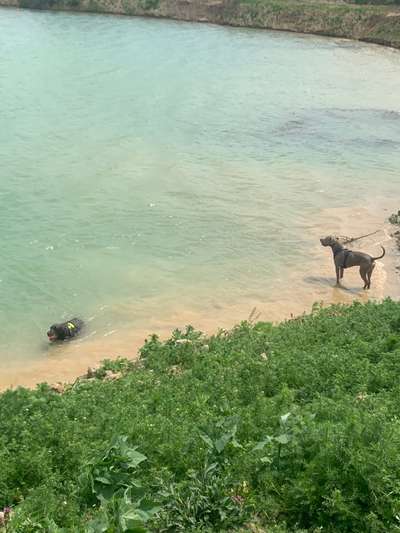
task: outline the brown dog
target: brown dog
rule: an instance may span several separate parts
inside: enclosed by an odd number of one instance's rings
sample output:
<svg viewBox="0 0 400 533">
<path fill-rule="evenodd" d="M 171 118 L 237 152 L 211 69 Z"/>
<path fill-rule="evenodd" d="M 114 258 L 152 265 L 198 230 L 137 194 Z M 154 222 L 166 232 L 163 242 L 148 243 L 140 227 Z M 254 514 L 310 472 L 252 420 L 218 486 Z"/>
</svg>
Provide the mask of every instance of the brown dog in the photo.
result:
<svg viewBox="0 0 400 533">
<path fill-rule="evenodd" d="M 332 249 L 336 273 L 337 285 L 341 284 L 339 279 L 343 278 L 344 269 L 356 266 L 360 267 L 360 275 L 364 283 L 364 289 L 369 289 L 371 284 L 371 276 L 375 265 L 375 261 L 384 257 L 385 253 L 385 249 L 381 246 L 383 252 L 381 256 L 373 257 L 368 254 L 362 252 L 347 250 L 334 236 L 328 236 L 324 238 L 320 238 L 321 246 L 330 246 Z"/>
<path fill-rule="evenodd" d="M 74 337 L 80 333 L 84 325 L 83 321 L 78 318 L 73 318 L 67 322 L 51 325 L 47 334 L 48 338 L 50 342 L 61 341 L 68 340 Z"/>
</svg>

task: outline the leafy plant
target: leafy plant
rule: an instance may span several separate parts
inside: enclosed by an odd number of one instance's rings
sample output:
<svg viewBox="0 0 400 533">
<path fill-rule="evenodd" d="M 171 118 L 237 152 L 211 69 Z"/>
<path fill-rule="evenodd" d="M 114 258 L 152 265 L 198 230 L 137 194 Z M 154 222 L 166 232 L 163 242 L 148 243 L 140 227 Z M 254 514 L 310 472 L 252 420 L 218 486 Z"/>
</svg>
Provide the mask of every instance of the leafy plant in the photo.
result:
<svg viewBox="0 0 400 533">
<path fill-rule="evenodd" d="M 239 420 L 239 417 L 227 417 L 216 422 L 212 437 L 205 432 L 200 432 L 200 437 L 206 445 L 208 453 L 211 457 L 215 457 L 218 461 L 229 444 L 236 448 L 242 447 L 236 439 L 237 428 L 237 424 Z"/>
<path fill-rule="evenodd" d="M 114 496 L 101 506 L 95 517 L 86 524 L 85 533 L 147 533 L 148 529 L 145 524 L 159 511 L 159 507 L 155 506 L 154 502 L 143 499 L 139 500 L 133 499 L 129 490 L 124 493 L 123 497 Z"/>
<path fill-rule="evenodd" d="M 101 503 L 109 500 L 116 495 L 122 495 L 128 489 L 137 489 L 139 494 L 141 491 L 141 483 L 134 477 L 138 466 L 147 459 L 144 455 L 137 451 L 137 447 L 130 447 L 127 436 L 119 436 L 99 459 L 93 459 L 86 464 L 86 471 L 83 476 L 89 481 L 92 492 Z"/>
<path fill-rule="evenodd" d="M 196 531 L 201 530 L 220 531 L 243 523 L 248 515 L 248 507 L 243 497 L 238 494 L 237 485 L 232 477 L 231 472 L 230 450 L 242 447 L 236 439 L 238 417 L 227 417 L 218 421 L 214 427 L 207 427 L 207 433 L 200 431 L 200 440 L 206 444 L 204 463 L 197 469 L 190 469 L 185 480 L 181 482 L 162 483 L 160 495 L 165 503 L 164 511 L 157 524 L 158 528 L 167 531 Z"/>
<path fill-rule="evenodd" d="M 141 363 L 121 369 L 125 377 L 112 381 L 97 379 L 80 383 L 60 396 L 43 384 L 33 391 L 20 388 L 0 394 L 0 508 L 13 507 L 6 533 L 63 533 L 149 531 L 249 531 L 257 527 L 276 532 L 325 530 L 330 533 L 397 531 L 399 524 L 400 421 L 399 353 L 400 303 L 387 300 L 381 303 L 356 304 L 349 306 L 315 307 L 313 313 L 277 325 L 243 322 L 231 330 L 206 337 L 192 328 L 176 332 L 165 342 L 153 336 L 144 346 Z M 170 372 L 173 365 L 179 366 L 180 375 Z"/>
<path fill-rule="evenodd" d="M 276 445 L 276 466 L 278 471 L 280 467 L 280 463 L 282 448 L 288 444 L 292 438 L 292 436 L 288 427 L 288 420 L 291 415 L 290 411 L 284 415 L 280 416 L 280 425 L 281 433 L 276 436 L 266 436 L 266 438 L 258 443 L 253 449 L 253 451 L 262 450 L 268 445 L 272 446 Z M 266 463 L 272 463 L 272 459 L 268 456 L 261 457 L 261 462 Z"/>
<path fill-rule="evenodd" d="M 147 459 L 144 455 L 137 451 L 137 447 L 130 447 L 127 436 L 121 436 L 115 439 L 113 443 L 99 459 L 90 461 L 86 465 L 86 470 L 82 479 L 83 485 L 89 482 L 92 493 L 100 503 L 101 507 L 95 518 L 89 522 L 86 528 L 87 533 L 115 532 L 140 533 L 147 531 L 144 525 L 159 509 L 154 503 L 145 499 L 145 492 L 140 481 L 136 478 L 137 467 Z"/>
</svg>

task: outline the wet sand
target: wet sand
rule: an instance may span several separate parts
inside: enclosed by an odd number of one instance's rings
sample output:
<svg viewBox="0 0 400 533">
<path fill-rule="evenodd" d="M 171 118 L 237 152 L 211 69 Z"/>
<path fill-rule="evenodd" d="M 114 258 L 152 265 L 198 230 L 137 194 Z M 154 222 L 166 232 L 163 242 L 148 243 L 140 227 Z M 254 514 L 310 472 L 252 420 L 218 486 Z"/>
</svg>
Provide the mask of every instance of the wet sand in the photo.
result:
<svg viewBox="0 0 400 533">
<path fill-rule="evenodd" d="M 155 333 L 162 339 L 168 338 L 175 328 L 184 328 L 188 323 L 210 335 L 220 328 L 231 328 L 237 323 L 248 318 L 255 307 L 260 320 L 278 322 L 310 311 L 315 302 L 327 305 L 334 303 L 350 304 L 354 301 L 366 302 L 370 299 L 378 301 L 386 297 L 400 300 L 400 277 L 396 268 L 400 262 L 400 253 L 392 236 L 393 227 L 384 221 L 392 212 L 389 206 L 384 210 L 376 205 L 349 209 L 324 209 L 307 229 L 311 243 L 307 260 L 289 266 L 289 275 L 277 280 L 269 294 L 241 296 L 236 304 L 213 301 L 206 309 L 183 307 L 178 300 L 167 307 L 161 305 L 156 313 L 157 304 L 152 305 L 152 315 L 139 327 L 106 332 L 100 336 L 93 335 L 76 341 L 46 348 L 40 360 L 19 362 L 0 374 L 0 390 L 21 386 L 33 387 L 38 383 L 71 382 L 86 372 L 88 367 L 98 366 L 103 359 L 122 357 L 133 359 L 138 358 L 138 351 L 148 335 Z M 353 237 L 377 231 L 374 235 L 349 244 L 350 248 L 364 251 L 376 256 L 381 254 L 380 244 L 386 248 L 386 256 L 377 263 L 372 279 L 371 291 L 364 291 L 357 268 L 346 270 L 342 287 L 335 287 L 335 276 L 331 251 L 319 245 L 319 237 L 330 234 Z"/>
</svg>

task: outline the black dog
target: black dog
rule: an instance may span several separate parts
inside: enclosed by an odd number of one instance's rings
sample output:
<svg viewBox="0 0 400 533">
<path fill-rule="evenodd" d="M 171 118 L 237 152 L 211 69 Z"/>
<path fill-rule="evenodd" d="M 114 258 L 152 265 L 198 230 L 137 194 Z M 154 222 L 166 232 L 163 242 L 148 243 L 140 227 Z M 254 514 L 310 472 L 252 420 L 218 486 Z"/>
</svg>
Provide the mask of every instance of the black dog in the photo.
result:
<svg viewBox="0 0 400 533">
<path fill-rule="evenodd" d="M 53 324 L 49 329 L 47 333 L 48 338 L 51 342 L 58 341 L 63 341 L 74 337 L 79 334 L 82 329 L 84 325 L 83 321 L 77 318 L 74 318 L 66 322 L 58 324 Z"/>
</svg>

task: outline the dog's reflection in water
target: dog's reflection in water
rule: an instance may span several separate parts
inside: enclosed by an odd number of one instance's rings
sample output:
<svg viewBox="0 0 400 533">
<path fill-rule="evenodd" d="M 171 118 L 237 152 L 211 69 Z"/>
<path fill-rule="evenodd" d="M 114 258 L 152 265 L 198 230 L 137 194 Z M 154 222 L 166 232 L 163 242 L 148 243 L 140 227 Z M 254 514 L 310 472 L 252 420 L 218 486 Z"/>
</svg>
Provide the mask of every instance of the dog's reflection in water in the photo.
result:
<svg viewBox="0 0 400 533">
<path fill-rule="evenodd" d="M 331 283 L 329 279 L 325 277 L 321 276 L 307 276 L 303 278 L 304 282 L 314 285 L 322 285 L 327 287 L 331 287 Z"/>
</svg>

